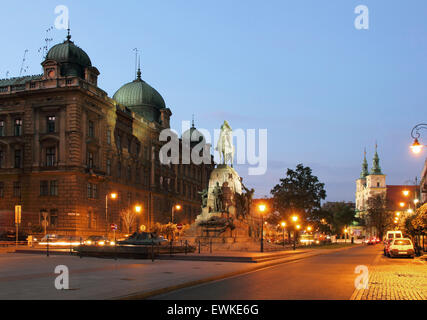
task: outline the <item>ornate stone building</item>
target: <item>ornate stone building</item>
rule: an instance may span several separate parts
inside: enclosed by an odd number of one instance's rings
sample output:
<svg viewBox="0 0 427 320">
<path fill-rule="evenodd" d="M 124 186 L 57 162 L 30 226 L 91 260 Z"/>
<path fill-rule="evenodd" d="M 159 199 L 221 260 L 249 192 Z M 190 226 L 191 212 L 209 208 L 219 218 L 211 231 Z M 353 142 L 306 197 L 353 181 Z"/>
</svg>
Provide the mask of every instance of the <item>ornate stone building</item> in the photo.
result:
<svg viewBox="0 0 427 320">
<path fill-rule="evenodd" d="M 160 131 L 169 127 L 172 113 L 158 92 L 141 79 L 140 69 L 136 79 L 120 88 L 112 98 L 96 85 L 100 72 L 92 64 L 88 55 L 72 41 L 69 34 L 66 40 L 50 49 L 43 64 L 43 74 L 39 75 L 0 80 L 0 229 L 14 229 L 14 205 L 22 205 L 22 229 L 31 233 L 47 221 L 47 232 L 52 233 L 74 235 L 103 234 L 111 222 L 121 225 L 120 210 L 137 205 L 144 207 L 135 225 L 150 227 L 154 222 L 168 223 L 171 219 L 171 209 L 174 204 L 181 204 L 183 209 L 175 214 L 175 222 L 191 223 L 200 212 L 200 199 L 197 192 L 206 188 L 213 165 L 163 165 L 159 160 L 159 151 L 162 145 L 159 139 Z M 106 196 L 115 191 L 119 195 L 116 200 L 108 199 L 108 212 L 106 212 Z"/>
</svg>

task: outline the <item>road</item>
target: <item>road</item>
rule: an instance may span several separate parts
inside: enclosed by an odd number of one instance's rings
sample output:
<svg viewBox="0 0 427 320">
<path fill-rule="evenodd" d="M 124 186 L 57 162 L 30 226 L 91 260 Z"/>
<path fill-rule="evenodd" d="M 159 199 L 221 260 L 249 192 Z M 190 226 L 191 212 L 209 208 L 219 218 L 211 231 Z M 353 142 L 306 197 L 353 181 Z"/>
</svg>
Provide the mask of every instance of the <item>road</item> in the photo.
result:
<svg viewBox="0 0 427 320">
<path fill-rule="evenodd" d="M 312 257 L 297 261 L 282 264 L 214 282 L 179 290 L 158 296 L 152 299 L 169 300 L 253 300 L 261 299 L 266 300 L 317 300 L 321 299 L 326 300 L 349 300 L 355 290 L 354 280 L 357 276 L 354 269 L 359 265 L 365 265 L 369 267 L 381 259 L 382 263 L 394 263 L 394 261 L 388 262 L 382 258 L 382 245 L 375 246 L 363 246 L 350 249 Z"/>
</svg>

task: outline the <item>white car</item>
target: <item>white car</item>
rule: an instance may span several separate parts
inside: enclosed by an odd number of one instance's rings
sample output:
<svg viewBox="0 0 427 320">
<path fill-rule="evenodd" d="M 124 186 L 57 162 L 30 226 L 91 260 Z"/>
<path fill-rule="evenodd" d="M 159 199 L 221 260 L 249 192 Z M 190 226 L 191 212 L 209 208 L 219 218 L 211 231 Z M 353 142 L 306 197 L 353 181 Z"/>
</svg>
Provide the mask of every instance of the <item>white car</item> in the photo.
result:
<svg viewBox="0 0 427 320">
<path fill-rule="evenodd" d="M 413 258 L 415 257 L 415 252 L 414 247 L 411 240 L 407 238 L 403 238 L 399 239 L 394 239 L 391 243 L 388 249 L 389 256 L 392 258 L 401 256 L 405 256 Z"/>
</svg>

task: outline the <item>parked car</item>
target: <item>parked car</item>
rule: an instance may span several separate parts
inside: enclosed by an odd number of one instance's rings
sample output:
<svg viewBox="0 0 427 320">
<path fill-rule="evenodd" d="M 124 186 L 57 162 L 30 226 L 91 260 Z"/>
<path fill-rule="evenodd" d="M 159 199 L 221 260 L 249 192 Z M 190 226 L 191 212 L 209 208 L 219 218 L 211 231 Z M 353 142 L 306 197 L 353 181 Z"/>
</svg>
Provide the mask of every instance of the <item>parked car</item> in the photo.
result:
<svg viewBox="0 0 427 320">
<path fill-rule="evenodd" d="M 103 236 L 98 236 L 92 235 L 94 236 L 89 236 L 84 242 L 85 245 L 100 246 L 110 245 L 114 246 L 115 244 L 115 242 Z"/>
<path fill-rule="evenodd" d="M 397 239 L 393 239 L 388 249 L 389 255 L 392 258 L 401 256 L 405 256 L 413 258 L 415 257 L 415 252 L 413 244 L 411 240 L 407 238 L 401 238 Z"/>
</svg>

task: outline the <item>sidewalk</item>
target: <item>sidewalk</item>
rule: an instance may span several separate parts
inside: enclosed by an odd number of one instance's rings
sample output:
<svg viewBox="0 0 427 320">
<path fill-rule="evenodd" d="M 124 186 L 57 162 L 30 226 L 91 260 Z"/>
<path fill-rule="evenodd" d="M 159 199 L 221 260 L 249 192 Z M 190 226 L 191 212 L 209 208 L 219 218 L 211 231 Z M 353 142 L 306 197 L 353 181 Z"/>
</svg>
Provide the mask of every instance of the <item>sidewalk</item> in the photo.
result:
<svg viewBox="0 0 427 320">
<path fill-rule="evenodd" d="M 381 260 L 381 255 L 376 260 L 373 266 L 369 267 L 369 282 L 368 289 L 356 290 L 350 300 L 427 300 L 427 264 L 423 256 L 412 260 L 390 261 L 394 264 L 382 264 L 377 262 Z"/>
</svg>

